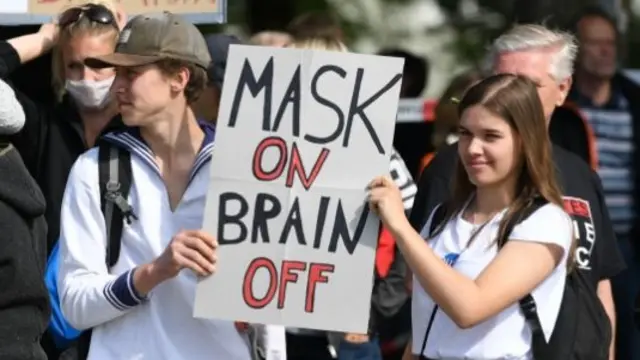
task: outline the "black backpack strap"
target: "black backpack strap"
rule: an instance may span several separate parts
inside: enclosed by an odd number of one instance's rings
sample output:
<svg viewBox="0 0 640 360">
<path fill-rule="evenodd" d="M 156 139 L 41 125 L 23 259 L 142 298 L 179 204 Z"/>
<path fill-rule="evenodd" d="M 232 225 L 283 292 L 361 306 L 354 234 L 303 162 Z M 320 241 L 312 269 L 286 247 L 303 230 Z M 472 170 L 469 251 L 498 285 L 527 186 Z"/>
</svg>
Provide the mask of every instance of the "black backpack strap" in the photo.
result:
<svg viewBox="0 0 640 360">
<path fill-rule="evenodd" d="M 446 218 L 446 209 L 445 204 L 440 204 L 434 209 L 429 229 L 429 238 L 433 234 Z M 423 339 L 421 350 L 419 355 L 422 356 L 426 348 L 428 338 L 435 319 L 436 314 L 439 308 L 439 307 L 434 301 L 434 306 L 429 318 Z"/>
<path fill-rule="evenodd" d="M 99 146 L 99 183 L 101 199 L 101 209 L 103 213 L 105 222 L 107 236 L 106 263 L 109 268 L 113 267 L 117 262 L 119 257 L 121 245 L 121 238 L 125 219 L 129 225 L 133 220 L 137 218 L 127 200 L 130 190 L 132 182 L 131 157 L 130 153 L 125 149 L 102 140 Z"/>
<path fill-rule="evenodd" d="M 528 294 L 519 301 L 520 308 L 532 332 L 532 348 L 534 359 L 544 359 L 538 354 L 544 350 L 547 344 L 544 334 L 540 319 L 538 315 L 536 302 L 531 294 Z M 510 235 L 517 224 L 527 219 L 532 214 L 548 202 L 542 197 L 536 197 L 530 205 L 526 207 L 518 214 L 512 217 L 510 222 L 507 223 L 505 229 L 504 236 L 510 236 Z M 500 243 L 505 244 L 506 240 Z"/>
<path fill-rule="evenodd" d="M 137 218 L 127 200 L 132 183 L 132 174 L 130 153 L 126 150 L 104 140 L 99 140 L 98 159 L 99 183 L 101 206 L 105 222 L 107 237 L 106 256 L 105 260 L 108 268 L 114 267 L 119 257 L 121 245 L 121 237 L 125 220 L 130 224 L 132 220 Z M 91 341 L 92 330 L 88 329 L 80 334 L 76 344 L 74 358 L 80 360 L 87 360 Z"/>
<path fill-rule="evenodd" d="M 432 215 L 429 231 L 429 235 L 430 237 L 441 224 L 445 219 L 446 215 L 446 209 L 445 204 L 438 204 L 434 210 L 433 217 Z"/>
</svg>

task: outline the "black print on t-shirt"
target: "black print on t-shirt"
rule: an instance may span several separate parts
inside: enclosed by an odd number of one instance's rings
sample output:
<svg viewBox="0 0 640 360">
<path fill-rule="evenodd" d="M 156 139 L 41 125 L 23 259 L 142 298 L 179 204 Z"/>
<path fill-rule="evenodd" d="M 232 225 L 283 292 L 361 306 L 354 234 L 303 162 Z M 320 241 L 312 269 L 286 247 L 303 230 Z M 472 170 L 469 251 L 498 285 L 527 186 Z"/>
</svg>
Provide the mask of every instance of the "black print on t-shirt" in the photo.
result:
<svg viewBox="0 0 640 360">
<path fill-rule="evenodd" d="M 563 199 L 565 211 L 571 216 L 573 221 L 574 231 L 579 240 L 576 250 L 575 257 L 576 263 L 579 269 L 584 270 L 591 270 L 591 255 L 595 245 L 596 239 L 596 234 L 591 210 L 589 202 L 581 198 L 565 196 Z"/>
</svg>

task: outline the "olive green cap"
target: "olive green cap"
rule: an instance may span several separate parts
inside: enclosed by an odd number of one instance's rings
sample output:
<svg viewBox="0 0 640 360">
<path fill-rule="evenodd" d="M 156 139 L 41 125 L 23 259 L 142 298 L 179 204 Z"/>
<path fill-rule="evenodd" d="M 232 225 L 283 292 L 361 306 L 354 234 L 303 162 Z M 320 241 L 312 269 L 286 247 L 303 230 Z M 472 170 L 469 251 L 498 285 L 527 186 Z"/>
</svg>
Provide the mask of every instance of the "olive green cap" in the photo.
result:
<svg viewBox="0 0 640 360">
<path fill-rule="evenodd" d="M 206 70 L 210 66 L 211 58 L 204 37 L 196 27 L 182 17 L 168 12 L 138 15 L 131 19 L 120 33 L 119 40 L 114 53 L 102 56 L 85 59 L 85 64 L 91 68 L 120 67 L 130 67 L 151 64 L 166 59 L 182 60 L 199 66 Z"/>
</svg>

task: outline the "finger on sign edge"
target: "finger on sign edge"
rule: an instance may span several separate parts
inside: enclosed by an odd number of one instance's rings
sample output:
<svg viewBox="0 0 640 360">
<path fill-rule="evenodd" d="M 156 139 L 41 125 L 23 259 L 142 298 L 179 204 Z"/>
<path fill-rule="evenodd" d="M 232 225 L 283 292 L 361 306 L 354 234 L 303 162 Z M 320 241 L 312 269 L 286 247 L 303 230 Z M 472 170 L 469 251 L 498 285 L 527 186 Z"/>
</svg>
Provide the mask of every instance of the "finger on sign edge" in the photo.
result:
<svg viewBox="0 0 640 360">
<path fill-rule="evenodd" d="M 201 239 L 205 241 L 209 246 L 213 247 L 217 246 L 217 240 L 211 235 L 207 232 L 201 229 L 199 230 L 187 230 L 185 233 L 192 237 L 200 238 Z"/>
<path fill-rule="evenodd" d="M 201 240 L 210 248 L 215 248 L 214 241 L 213 237 L 209 235 L 205 232 L 201 230 L 185 230 L 180 234 L 190 239 L 188 243 L 192 243 L 192 242 L 195 238 L 197 242 L 201 242 Z"/>
<path fill-rule="evenodd" d="M 185 266 L 189 268 L 198 274 L 204 276 L 212 274 L 215 269 L 214 264 L 206 259 L 200 252 L 191 248 L 186 248 L 182 254 L 185 260 Z"/>
<path fill-rule="evenodd" d="M 372 190 L 379 187 L 383 185 L 384 183 L 381 176 L 376 176 L 375 178 L 371 180 L 367 187 L 368 190 Z"/>
<path fill-rule="evenodd" d="M 215 249 L 208 243 L 201 238 L 192 236 L 191 235 L 185 243 L 187 247 L 198 252 L 207 260 L 211 261 L 214 255 Z"/>
</svg>

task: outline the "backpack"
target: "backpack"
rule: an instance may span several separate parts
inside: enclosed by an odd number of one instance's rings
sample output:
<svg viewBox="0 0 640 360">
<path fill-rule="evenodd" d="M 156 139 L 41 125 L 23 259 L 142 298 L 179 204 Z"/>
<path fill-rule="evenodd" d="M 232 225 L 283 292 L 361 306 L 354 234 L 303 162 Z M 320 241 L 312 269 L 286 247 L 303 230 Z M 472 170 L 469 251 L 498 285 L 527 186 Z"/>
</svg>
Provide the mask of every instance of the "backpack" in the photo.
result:
<svg viewBox="0 0 640 360">
<path fill-rule="evenodd" d="M 519 301 L 519 307 L 532 331 L 532 346 L 533 358 L 537 360 L 609 360 L 609 347 L 612 337 L 611 324 L 608 316 L 597 295 L 597 291 L 584 274 L 577 270 L 573 270 L 568 273 L 560 308 L 554 329 L 549 342 L 545 338 L 534 298 L 529 293 Z M 538 197 L 530 205 L 514 216 L 506 226 L 505 236 L 510 235 L 515 226 L 526 219 L 537 210 L 546 204 L 546 200 Z M 446 210 L 444 205 L 439 205 L 434 211 L 428 234 L 433 234 L 435 230 L 446 218 Z M 430 316 L 422 346 L 422 354 L 426 347 L 428 336 L 434 321 L 438 306 L 436 305 Z"/>
<path fill-rule="evenodd" d="M 105 222 L 107 235 L 106 257 L 105 262 L 108 268 L 114 267 L 119 257 L 121 245 L 121 238 L 125 219 L 129 225 L 136 217 L 132 208 L 127 201 L 132 182 L 132 173 L 129 151 L 101 139 L 98 144 L 99 180 L 101 207 Z M 73 353 L 78 352 L 71 357 L 75 359 L 86 359 L 88 354 L 91 330 L 81 331 L 76 330 L 65 320 L 60 307 L 57 285 L 57 277 L 59 266 L 59 244 L 56 243 L 48 259 L 45 274 L 45 282 L 49 293 L 52 310 L 51 319 L 47 332 L 58 350 L 64 350 L 74 346 L 74 341 L 78 340 Z"/>
</svg>

